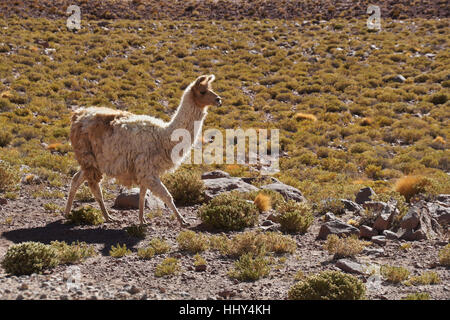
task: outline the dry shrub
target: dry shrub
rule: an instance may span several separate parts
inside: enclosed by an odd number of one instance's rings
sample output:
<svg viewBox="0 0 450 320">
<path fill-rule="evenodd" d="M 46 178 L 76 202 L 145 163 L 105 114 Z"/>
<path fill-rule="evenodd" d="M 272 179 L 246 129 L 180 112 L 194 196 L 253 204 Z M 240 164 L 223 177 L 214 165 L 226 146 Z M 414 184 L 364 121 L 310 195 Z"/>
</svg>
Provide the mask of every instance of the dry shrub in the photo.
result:
<svg viewBox="0 0 450 320">
<path fill-rule="evenodd" d="M 311 114 L 304 113 L 300 112 L 299 112 L 295 114 L 294 118 L 298 121 L 302 120 L 306 120 L 317 121 L 317 117 L 315 115 Z"/>
<path fill-rule="evenodd" d="M 421 176 L 408 175 L 401 178 L 397 181 L 395 185 L 394 190 L 404 196 L 407 202 L 409 202 L 411 198 L 418 194 L 426 192 L 427 187 L 431 186 L 431 181 L 425 177 Z"/>
<path fill-rule="evenodd" d="M 261 213 L 269 210 L 271 209 L 271 200 L 270 196 L 264 195 L 266 194 L 259 193 L 254 200 L 254 203 Z"/>
<path fill-rule="evenodd" d="M 358 239 L 356 235 L 351 235 L 353 236 L 340 238 L 338 236 L 333 234 L 328 236 L 324 247 L 329 253 L 334 255 L 334 259 L 346 257 L 350 257 L 354 256 L 362 251 L 366 246 L 370 244 L 370 242 L 363 241 Z"/>
</svg>

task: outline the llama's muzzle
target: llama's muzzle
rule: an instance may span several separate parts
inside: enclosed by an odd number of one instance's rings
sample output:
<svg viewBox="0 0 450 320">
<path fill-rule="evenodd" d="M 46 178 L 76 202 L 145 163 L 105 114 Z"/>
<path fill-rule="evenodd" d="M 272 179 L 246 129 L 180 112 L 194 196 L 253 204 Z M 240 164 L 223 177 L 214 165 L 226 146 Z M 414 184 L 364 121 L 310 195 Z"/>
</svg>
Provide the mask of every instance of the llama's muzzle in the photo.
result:
<svg viewBox="0 0 450 320">
<path fill-rule="evenodd" d="M 222 101 L 220 97 L 217 97 L 216 100 L 216 104 L 217 106 L 221 106 L 222 105 Z"/>
</svg>

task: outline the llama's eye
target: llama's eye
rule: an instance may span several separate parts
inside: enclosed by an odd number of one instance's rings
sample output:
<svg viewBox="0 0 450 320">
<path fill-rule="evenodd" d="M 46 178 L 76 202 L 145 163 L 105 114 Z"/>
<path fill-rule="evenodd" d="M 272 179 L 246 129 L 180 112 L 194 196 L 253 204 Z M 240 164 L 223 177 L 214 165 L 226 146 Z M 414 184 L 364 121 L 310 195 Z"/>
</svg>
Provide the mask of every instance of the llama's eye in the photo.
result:
<svg viewBox="0 0 450 320">
<path fill-rule="evenodd" d="M 206 91 L 202 91 L 200 92 L 202 95 L 206 94 Z"/>
</svg>

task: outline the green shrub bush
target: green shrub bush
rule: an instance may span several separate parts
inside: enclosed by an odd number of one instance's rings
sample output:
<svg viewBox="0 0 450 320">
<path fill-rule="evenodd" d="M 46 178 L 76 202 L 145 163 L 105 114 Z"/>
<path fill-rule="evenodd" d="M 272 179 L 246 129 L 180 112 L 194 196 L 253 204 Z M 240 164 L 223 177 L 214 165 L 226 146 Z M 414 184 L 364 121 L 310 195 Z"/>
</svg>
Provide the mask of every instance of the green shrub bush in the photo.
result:
<svg viewBox="0 0 450 320">
<path fill-rule="evenodd" d="M 305 233 L 312 224 L 314 219 L 311 208 L 307 203 L 303 202 L 297 202 L 293 200 L 287 201 L 289 202 L 281 203 L 278 207 L 278 211 L 279 213 L 276 217 L 277 222 L 279 222 L 281 226 L 281 230 L 285 232 L 294 232 Z"/>
<path fill-rule="evenodd" d="M 308 277 L 294 285 L 288 290 L 288 299 L 293 300 L 359 300 L 364 299 L 366 288 L 362 281 L 351 275 L 348 275 L 339 271 L 332 271 L 328 270 Z"/>
<path fill-rule="evenodd" d="M 185 169 L 180 169 L 175 172 L 170 174 L 165 175 L 162 180 L 165 185 L 171 194 L 173 198 L 175 203 L 179 205 L 192 205 L 204 202 L 204 186 L 203 182 L 198 174 L 189 170 Z"/>
<path fill-rule="evenodd" d="M 67 217 L 68 221 L 68 222 L 79 225 L 98 225 L 103 223 L 104 222 L 104 218 L 100 210 L 94 208 L 90 206 L 83 206 L 83 207 L 77 210 L 72 210 Z"/>
<path fill-rule="evenodd" d="M 2 266 L 5 270 L 8 273 L 16 275 L 26 275 L 34 273 L 39 273 L 46 269 L 52 268 L 58 265 L 59 261 L 59 255 L 58 250 L 51 246 L 42 243 L 29 241 L 31 242 L 24 242 L 19 244 L 15 244 L 9 247 L 2 262 Z"/>
<path fill-rule="evenodd" d="M 208 226 L 216 229 L 227 230 L 241 230 L 247 227 L 253 226 L 257 221 L 259 213 L 258 209 L 253 202 L 246 200 L 237 192 L 227 192 L 221 194 L 214 198 L 207 204 L 203 205 L 199 210 L 199 218 Z"/>
</svg>

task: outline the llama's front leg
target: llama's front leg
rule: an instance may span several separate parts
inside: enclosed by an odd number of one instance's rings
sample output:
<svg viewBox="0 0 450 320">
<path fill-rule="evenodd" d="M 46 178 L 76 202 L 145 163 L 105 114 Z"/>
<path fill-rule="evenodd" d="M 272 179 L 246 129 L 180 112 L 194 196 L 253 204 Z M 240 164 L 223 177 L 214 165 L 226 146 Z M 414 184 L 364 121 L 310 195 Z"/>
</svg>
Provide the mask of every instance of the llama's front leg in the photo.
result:
<svg viewBox="0 0 450 320">
<path fill-rule="evenodd" d="M 155 179 L 154 179 L 148 187 L 153 194 L 158 197 L 175 213 L 177 218 L 181 225 L 185 227 L 190 225 L 188 223 L 183 217 L 176 207 L 173 200 L 172 196 L 164 185 L 160 180 L 159 178 Z"/>
<path fill-rule="evenodd" d="M 147 188 L 143 186 L 140 186 L 139 208 L 139 220 L 141 225 L 148 222 L 144 216 L 145 202 L 147 190 Z"/>
<path fill-rule="evenodd" d="M 104 204 L 102 191 L 98 182 L 93 182 L 89 181 L 88 183 L 91 191 L 99 205 L 106 222 L 110 222 L 117 221 L 116 219 L 111 217 L 108 212 Z"/>
<path fill-rule="evenodd" d="M 69 214 L 71 210 L 74 198 L 77 191 L 85 179 L 83 171 L 79 170 L 73 177 L 71 184 L 70 190 L 69 192 L 64 215 L 66 218 Z"/>
</svg>

